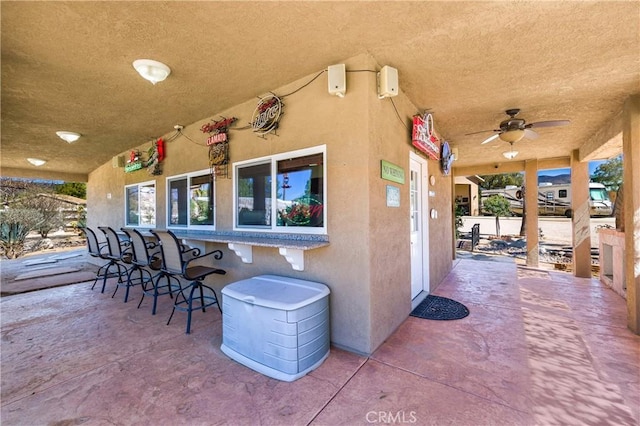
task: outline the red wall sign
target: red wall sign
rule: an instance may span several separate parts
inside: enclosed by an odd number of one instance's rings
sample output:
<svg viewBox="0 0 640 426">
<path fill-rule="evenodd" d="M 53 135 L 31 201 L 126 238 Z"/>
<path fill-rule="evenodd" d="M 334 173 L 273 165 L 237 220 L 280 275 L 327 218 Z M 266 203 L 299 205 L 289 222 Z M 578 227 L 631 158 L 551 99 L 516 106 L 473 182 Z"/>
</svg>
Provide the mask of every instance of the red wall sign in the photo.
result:
<svg viewBox="0 0 640 426">
<path fill-rule="evenodd" d="M 433 123 L 433 119 L 431 114 L 426 114 L 423 116 L 413 116 L 412 145 L 426 154 L 430 158 L 434 160 L 440 160 L 440 141 L 434 130 Z"/>
</svg>

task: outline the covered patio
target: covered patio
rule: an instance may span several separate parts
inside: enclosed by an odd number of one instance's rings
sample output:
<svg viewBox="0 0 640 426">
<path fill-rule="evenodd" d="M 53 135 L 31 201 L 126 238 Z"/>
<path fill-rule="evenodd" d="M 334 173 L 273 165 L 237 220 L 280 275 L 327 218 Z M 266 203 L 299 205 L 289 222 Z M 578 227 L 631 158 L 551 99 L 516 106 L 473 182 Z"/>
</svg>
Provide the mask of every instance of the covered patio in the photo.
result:
<svg viewBox="0 0 640 426">
<path fill-rule="evenodd" d="M 317 369 L 295 382 L 287 383 L 268 378 L 229 359 L 220 350 L 222 326 L 218 309 L 195 314 L 191 335 L 184 334 L 184 318 L 177 315 L 169 326 L 165 325 L 171 306 L 165 299 L 153 317 L 149 301 L 135 309 L 141 293 L 134 291 L 132 300 L 125 304 L 120 293 L 111 299 L 112 282 L 103 295 L 88 282 L 3 297 L 0 303 L 2 319 L 2 365 L 1 418 L 4 425 L 143 424 L 173 425 L 184 424 L 329 424 L 406 423 L 422 424 L 499 425 L 605 424 L 636 425 L 640 419 L 640 338 L 626 328 L 626 304 L 622 298 L 595 279 L 579 278 L 565 273 L 518 267 L 510 260 L 499 258 L 482 261 L 461 257 L 435 293 L 464 303 L 472 313 L 458 321 L 430 321 L 410 317 L 368 358 L 332 346 L 330 357 Z"/>
</svg>

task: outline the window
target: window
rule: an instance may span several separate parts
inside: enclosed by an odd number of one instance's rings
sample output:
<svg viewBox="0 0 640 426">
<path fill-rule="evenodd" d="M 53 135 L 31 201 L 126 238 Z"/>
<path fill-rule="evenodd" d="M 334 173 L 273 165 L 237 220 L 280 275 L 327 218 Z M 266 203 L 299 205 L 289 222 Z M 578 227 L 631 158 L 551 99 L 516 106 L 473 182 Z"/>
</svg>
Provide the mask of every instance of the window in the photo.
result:
<svg viewBox="0 0 640 426">
<path fill-rule="evenodd" d="M 167 178 L 168 216 L 167 222 L 169 227 L 179 227 L 205 229 L 213 229 L 214 225 L 214 182 L 213 175 L 207 170 Z"/>
<path fill-rule="evenodd" d="M 567 196 L 567 190 L 562 189 L 558 191 L 560 192 L 559 193 L 558 197 L 561 198 L 566 198 Z"/>
<path fill-rule="evenodd" d="M 590 196 L 591 200 L 596 201 L 609 201 L 609 197 L 605 189 L 603 188 L 590 188 Z"/>
<path fill-rule="evenodd" d="M 133 185 L 125 186 L 125 226 L 148 227 L 155 227 L 156 221 L 156 194 L 155 181 L 151 181 Z"/>
<path fill-rule="evenodd" d="M 252 228 L 269 231 L 308 233 L 326 233 L 326 224 L 325 146 L 317 147 L 234 164 L 235 190 L 235 223 L 237 228 Z"/>
</svg>

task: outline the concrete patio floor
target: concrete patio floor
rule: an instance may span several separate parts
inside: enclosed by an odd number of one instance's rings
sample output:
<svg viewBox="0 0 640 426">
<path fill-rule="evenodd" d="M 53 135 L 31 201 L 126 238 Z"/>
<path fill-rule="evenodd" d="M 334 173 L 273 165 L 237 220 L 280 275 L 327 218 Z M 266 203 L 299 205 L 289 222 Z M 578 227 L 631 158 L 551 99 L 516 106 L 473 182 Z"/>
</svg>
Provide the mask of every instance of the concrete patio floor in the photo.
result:
<svg viewBox="0 0 640 426">
<path fill-rule="evenodd" d="M 461 259 L 435 293 L 465 303 L 471 315 L 457 321 L 431 321 L 409 317 L 389 339 L 368 358 L 332 347 L 330 357 L 316 370 L 292 383 L 280 382 L 255 372 L 229 359 L 221 351 L 221 316 L 217 308 L 194 314 L 191 335 L 184 334 L 185 313 L 176 313 L 170 326 L 165 325 L 171 309 L 168 298 L 160 303 L 157 315 L 151 316 L 151 300 L 136 309 L 140 292 L 136 288 L 130 301 L 124 304 L 122 288 L 112 300 L 113 282 L 102 295 L 87 282 L 3 297 L 0 302 L 2 326 L 1 381 L 1 425 L 211 425 L 215 424 L 248 425 L 424 424 L 431 425 L 638 425 L 640 417 L 640 338 L 626 328 L 626 303 L 620 296 L 593 279 L 577 279 L 566 273 L 517 268 L 513 262 L 496 262 Z"/>
</svg>

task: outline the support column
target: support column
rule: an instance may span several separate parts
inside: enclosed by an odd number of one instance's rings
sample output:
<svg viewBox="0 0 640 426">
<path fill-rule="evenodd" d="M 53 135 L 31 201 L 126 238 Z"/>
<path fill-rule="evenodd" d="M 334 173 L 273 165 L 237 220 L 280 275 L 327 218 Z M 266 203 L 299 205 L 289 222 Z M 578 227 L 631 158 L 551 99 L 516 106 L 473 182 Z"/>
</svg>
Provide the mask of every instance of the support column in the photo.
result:
<svg viewBox="0 0 640 426">
<path fill-rule="evenodd" d="M 572 151 L 571 162 L 571 204 L 572 208 L 573 264 L 574 276 L 578 277 L 587 278 L 591 277 L 591 249 L 590 226 L 590 218 L 589 171 L 588 162 L 579 162 L 579 149 Z"/>
<path fill-rule="evenodd" d="M 624 261 L 628 316 L 628 328 L 636 334 L 640 334 L 640 95 L 635 95 L 628 98 L 624 105 L 623 114 L 623 138 L 624 192 L 625 250 Z"/>
<path fill-rule="evenodd" d="M 526 204 L 526 230 L 527 252 L 526 265 L 532 267 L 539 267 L 539 236 L 538 207 L 538 159 L 525 160 L 525 196 L 524 201 Z"/>
<path fill-rule="evenodd" d="M 456 226 L 456 205 L 455 198 L 456 200 L 455 179 L 455 172 L 452 166 L 450 173 L 451 187 L 452 223 L 453 234 L 454 236 L 452 239 L 452 258 L 454 261 L 457 257 L 457 249 Z M 429 183 L 426 184 L 429 185 Z"/>
</svg>

